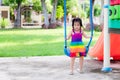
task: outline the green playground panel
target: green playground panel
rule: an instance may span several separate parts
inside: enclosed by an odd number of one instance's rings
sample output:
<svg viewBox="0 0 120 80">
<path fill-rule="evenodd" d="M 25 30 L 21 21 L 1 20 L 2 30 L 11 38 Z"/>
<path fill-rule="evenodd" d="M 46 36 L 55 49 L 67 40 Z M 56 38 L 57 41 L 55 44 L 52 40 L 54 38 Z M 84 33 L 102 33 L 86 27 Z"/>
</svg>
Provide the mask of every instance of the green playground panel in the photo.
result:
<svg viewBox="0 0 120 80">
<path fill-rule="evenodd" d="M 114 19 L 120 19 L 120 5 L 115 5 L 114 8 Z"/>
<path fill-rule="evenodd" d="M 114 6 L 110 6 L 109 11 L 109 17 L 110 19 L 114 19 L 114 15 L 115 11 Z"/>
<path fill-rule="evenodd" d="M 113 28 L 120 29 L 120 20 L 113 20 L 109 19 L 109 28 Z"/>
</svg>

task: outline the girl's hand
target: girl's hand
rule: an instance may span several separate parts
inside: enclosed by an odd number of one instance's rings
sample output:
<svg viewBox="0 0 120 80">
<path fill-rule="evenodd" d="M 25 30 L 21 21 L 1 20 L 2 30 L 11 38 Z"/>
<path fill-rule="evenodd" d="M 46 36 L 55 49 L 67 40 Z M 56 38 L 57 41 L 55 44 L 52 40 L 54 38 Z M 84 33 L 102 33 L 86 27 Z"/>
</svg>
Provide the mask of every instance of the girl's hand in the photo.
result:
<svg viewBox="0 0 120 80">
<path fill-rule="evenodd" d="M 93 38 L 93 36 L 89 37 L 92 38 Z"/>
<path fill-rule="evenodd" d="M 72 31 L 70 31 L 66 39 L 67 40 L 69 40 L 71 37 Z"/>
</svg>

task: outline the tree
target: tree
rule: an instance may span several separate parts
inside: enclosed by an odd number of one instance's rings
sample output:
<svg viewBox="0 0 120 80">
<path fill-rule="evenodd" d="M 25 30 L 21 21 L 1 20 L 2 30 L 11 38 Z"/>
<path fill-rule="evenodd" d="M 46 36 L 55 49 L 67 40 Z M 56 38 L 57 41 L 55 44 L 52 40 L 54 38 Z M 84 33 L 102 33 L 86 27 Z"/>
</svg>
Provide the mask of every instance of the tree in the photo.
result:
<svg viewBox="0 0 120 80">
<path fill-rule="evenodd" d="M 104 4 L 104 0 L 101 0 L 101 13 L 100 17 L 101 21 L 100 19 L 100 25 L 103 26 L 104 22 L 104 10 L 103 6 Z"/>
<path fill-rule="evenodd" d="M 46 5 L 45 1 L 47 0 L 41 0 L 42 8 L 44 15 L 44 25 L 46 29 L 47 27 L 48 29 L 49 25 L 56 23 L 56 14 L 57 4 L 58 0 L 51 0 L 51 2 L 53 5 L 53 9 L 51 13 L 51 17 L 48 16 L 48 14 Z"/>
<path fill-rule="evenodd" d="M 39 13 L 42 9 L 41 3 L 40 0 L 32 0 L 33 4 L 33 10 L 34 10 Z"/>
<path fill-rule="evenodd" d="M 71 14 L 73 16 L 78 16 L 79 14 L 79 10 L 80 12 L 81 8 L 79 8 L 78 0 L 71 0 L 67 1 L 67 5 L 66 3 L 67 8 L 67 12 Z M 72 5 L 71 6 L 71 4 L 72 4 Z"/>
<path fill-rule="evenodd" d="M 58 6 L 62 6 L 63 9 L 64 4 L 64 0 L 58 0 L 58 4 L 57 2 Z M 65 0 L 67 1 L 69 0 Z"/>
<path fill-rule="evenodd" d="M 16 28 L 21 27 L 21 6 L 22 2 L 25 2 L 27 0 L 8 0 L 9 2 L 9 3 L 17 5 L 16 6 L 16 11 L 17 15 L 16 13 L 16 19 L 14 23 L 14 27 L 18 27 Z"/>
<path fill-rule="evenodd" d="M 0 0 L 0 7 L 2 4 L 2 0 Z"/>
<path fill-rule="evenodd" d="M 92 3 L 94 7 L 95 0 L 92 0 Z"/>
<path fill-rule="evenodd" d="M 101 13 L 100 5 L 95 4 L 94 7 L 94 16 L 96 16 L 96 17 L 100 15 Z"/>
<path fill-rule="evenodd" d="M 53 6 L 51 2 L 53 0 L 45 0 L 46 5 L 47 9 L 47 11 L 50 15 L 52 12 Z"/>
<path fill-rule="evenodd" d="M 45 28 L 48 28 L 49 24 L 48 16 L 46 4 L 45 5 L 45 0 L 41 0 L 42 8 L 44 15 L 44 20 Z"/>
<path fill-rule="evenodd" d="M 54 23 L 52 24 L 56 23 L 56 14 L 57 4 L 58 0 L 52 0 L 53 6 L 52 14 L 51 19 L 51 23 Z"/>
</svg>

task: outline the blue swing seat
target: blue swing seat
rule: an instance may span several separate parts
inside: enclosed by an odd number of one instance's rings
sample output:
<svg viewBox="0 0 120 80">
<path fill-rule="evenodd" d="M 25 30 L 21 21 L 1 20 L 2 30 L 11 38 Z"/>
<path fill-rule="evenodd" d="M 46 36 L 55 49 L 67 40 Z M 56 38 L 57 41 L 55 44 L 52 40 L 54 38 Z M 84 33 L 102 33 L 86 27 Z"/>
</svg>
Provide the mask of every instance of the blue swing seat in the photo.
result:
<svg viewBox="0 0 120 80">
<path fill-rule="evenodd" d="M 64 51 L 65 55 L 70 56 L 70 49 L 66 47 L 64 47 Z"/>
</svg>

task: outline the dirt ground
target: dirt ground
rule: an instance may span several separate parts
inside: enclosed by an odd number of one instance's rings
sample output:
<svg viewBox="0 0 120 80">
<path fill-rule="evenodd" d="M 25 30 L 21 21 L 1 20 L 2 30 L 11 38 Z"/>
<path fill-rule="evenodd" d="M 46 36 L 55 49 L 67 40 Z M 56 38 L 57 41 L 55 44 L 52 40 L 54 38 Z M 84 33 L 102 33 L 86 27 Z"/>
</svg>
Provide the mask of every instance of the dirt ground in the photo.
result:
<svg viewBox="0 0 120 80">
<path fill-rule="evenodd" d="M 81 74 L 76 71 L 76 70 L 78 67 L 78 59 L 76 59 L 75 66 L 75 68 L 74 75 L 69 75 L 69 68 L 70 58 L 66 56 L 47 56 L 43 57 L 25 57 L 17 58 L 19 57 L 9 58 L 0 58 L 0 80 L 120 80 L 120 61 L 111 61 L 111 66 L 113 70 L 112 72 L 107 73 L 101 72 L 101 67 L 102 69 L 103 65 L 102 61 L 92 60 L 94 59 L 89 59 L 85 58 L 84 65 L 84 73 Z"/>
</svg>

